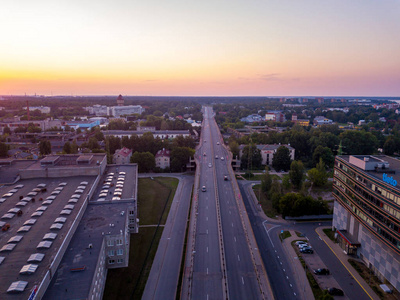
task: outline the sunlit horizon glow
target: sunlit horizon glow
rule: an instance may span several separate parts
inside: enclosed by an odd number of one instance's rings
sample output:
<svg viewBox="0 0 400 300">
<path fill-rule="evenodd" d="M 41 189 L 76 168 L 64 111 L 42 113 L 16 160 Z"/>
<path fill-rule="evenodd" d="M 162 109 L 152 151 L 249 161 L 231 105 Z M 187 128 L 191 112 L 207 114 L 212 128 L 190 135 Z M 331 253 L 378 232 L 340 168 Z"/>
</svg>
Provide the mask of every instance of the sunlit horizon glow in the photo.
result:
<svg viewBox="0 0 400 300">
<path fill-rule="evenodd" d="M 287 0 L 251 1 L 208 0 L 197 2 L 178 0 L 163 1 L 157 0 L 136 1 L 130 0 L 103 1 L 83 0 L 54 1 L 50 0 L 22 0 L 3 3 L 0 12 L 0 95 L 23 94 L 58 95 L 112 95 L 187 96 L 400 96 L 400 1 L 393 0 L 377 1 L 314 0 L 292 1 Z"/>
</svg>

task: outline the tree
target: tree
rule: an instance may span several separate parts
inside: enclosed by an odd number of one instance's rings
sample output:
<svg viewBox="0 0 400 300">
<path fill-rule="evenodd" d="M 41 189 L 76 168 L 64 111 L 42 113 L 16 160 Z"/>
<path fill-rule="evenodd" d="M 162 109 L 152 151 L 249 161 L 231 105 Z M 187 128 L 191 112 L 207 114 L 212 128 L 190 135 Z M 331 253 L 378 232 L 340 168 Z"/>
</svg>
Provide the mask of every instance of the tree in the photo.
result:
<svg viewBox="0 0 400 300">
<path fill-rule="evenodd" d="M 11 133 L 11 129 L 9 127 L 5 127 L 3 130 L 3 134 L 7 134 L 10 135 Z"/>
<path fill-rule="evenodd" d="M 389 136 L 386 140 L 383 146 L 383 150 L 384 154 L 388 155 L 392 155 L 396 152 L 399 152 L 400 148 L 400 139 L 397 137 L 393 136 Z"/>
<path fill-rule="evenodd" d="M 186 165 L 189 161 L 191 157 L 193 157 L 195 152 L 193 149 L 186 147 L 177 147 L 171 151 L 171 160 L 170 167 L 171 171 L 176 172 L 181 172 L 185 170 L 186 169 Z"/>
<path fill-rule="evenodd" d="M 95 137 L 91 137 L 88 142 L 88 147 L 90 150 L 99 149 L 100 149 L 100 144 L 99 146 L 98 141 Z"/>
<path fill-rule="evenodd" d="M 69 153 L 73 154 L 77 154 L 78 152 L 78 146 L 76 142 L 76 140 L 74 140 L 71 145 L 71 152 Z"/>
<path fill-rule="evenodd" d="M 300 189 L 301 186 L 303 181 L 304 175 L 304 167 L 302 162 L 300 161 L 292 161 L 291 165 L 290 166 L 289 177 L 291 182 L 295 188 Z"/>
<path fill-rule="evenodd" d="M 316 164 L 322 159 L 325 164 L 330 167 L 333 167 L 335 157 L 334 156 L 330 148 L 328 147 L 324 147 L 320 145 L 314 150 L 313 155 L 313 162 Z"/>
<path fill-rule="evenodd" d="M 272 183 L 272 179 L 271 175 L 270 175 L 268 170 L 266 170 L 264 175 L 263 176 L 261 180 L 261 190 L 265 193 L 269 192 L 270 188 L 271 190 Z"/>
<path fill-rule="evenodd" d="M 273 157 L 272 163 L 272 167 L 278 172 L 282 170 L 286 172 L 286 171 L 290 169 L 291 160 L 290 156 L 290 152 L 288 148 L 284 146 L 280 146 L 277 150 Z"/>
<path fill-rule="evenodd" d="M 50 142 L 46 140 L 47 141 L 40 141 L 39 144 L 39 149 L 40 153 L 42 156 L 45 155 L 51 154 L 52 150 L 51 149 L 51 144 Z"/>
<path fill-rule="evenodd" d="M 239 156 L 239 152 L 240 152 L 239 148 L 239 144 L 235 141 L 233 140 L 229 142 L 229 146 L 230 150 L 231 151 L 234 158 L 238 156 Z"/>
<path fill-rule="evenodd" d="M 369 132 L 361 131 L 355 131 L 345 131 L 340 134 L 340 138 L 342 141 L 343 146 L 345 150 L 346 154 L 367 155 L 374 154 L 377 150 L 379 144 L 378 139 L 374 135 Z"/>
<path fill-rule="evenodd" d="M 63 152 L 67 154 L 71 154 L 71 145 L 68 141 L 64 144 L 63 148 Z"/>
<path fill-rule="evenodd" d="M 308 171 L 308 177 L 311 183 L 316 186 L 321 186 L 325 185 L 328 179 L 328 177 L 327 173 L 325 169 L 325 165 L 321 158 L 319 163 L 317 164 L 316 168 L 313 168 Z"/>
<path fill-rule="evenodd" d="M 0 157 L 8 157 L 8 153 L 9 147 L 8 145 L 4 143 L 0 143 Z"/>
<path fill-rule="evenodd" d="M 241 158 L 241 166 L 242 168 L 253 169 L 257 169 L 261 167 L 262 159 L 261 152 L 257 147 L 255 144 L 251 144 L 244 147 Z"/>
<path fill-rule="evenodd" d="M 149 152 L 135 152 L 131 157 L 131 163 L 137 163 L 138 165 L 138 172 L 142 173 L 152 171 L 155 167 L 155 158 L 153 154 Z"/>
</svg>

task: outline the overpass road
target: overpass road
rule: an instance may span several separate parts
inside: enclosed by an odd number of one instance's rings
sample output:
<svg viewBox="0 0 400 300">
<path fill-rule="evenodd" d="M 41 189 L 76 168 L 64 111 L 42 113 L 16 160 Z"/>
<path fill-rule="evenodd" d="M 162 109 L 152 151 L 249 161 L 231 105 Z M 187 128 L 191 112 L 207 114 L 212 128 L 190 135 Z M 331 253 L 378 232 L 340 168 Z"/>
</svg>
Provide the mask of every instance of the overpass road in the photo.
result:
<svg viewBox="0 0 400 300">
<path fill-rule="evenodd" d="M 188 243 L 183 286 L 182 299 L 273 299 L 273 297 L 255 240 L 230 163 L 231 159 L 228 151 L 224 146 L 219 130 L 214 120 L 211 108 L 205 108 L 201 144 L 196 153 L 196 158 L 198 165 L 197 197 L 195 192 Z"/>
</svg>

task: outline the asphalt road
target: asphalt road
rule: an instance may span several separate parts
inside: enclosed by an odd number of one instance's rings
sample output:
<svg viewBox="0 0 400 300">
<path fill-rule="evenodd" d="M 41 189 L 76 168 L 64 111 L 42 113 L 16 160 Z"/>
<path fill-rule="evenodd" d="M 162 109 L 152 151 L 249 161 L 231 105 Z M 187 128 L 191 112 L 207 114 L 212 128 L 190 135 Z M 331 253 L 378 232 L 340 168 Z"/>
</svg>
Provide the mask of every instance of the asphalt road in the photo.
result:
<svg viewBox="0 0 400 300">
<path fill-rule="evenodd" d="M 263 260 L 274 295 L 276 299 L 302 299 L 297 285 L 296 278 L 291 278 L 294 273 L 291 269 L 290 258 L 285 257 L 281 242 L 276 231 L 284 229 L 280 223 L 275 223 L 265 224 L 263 218 L 259 216 L 253 201 L 250 199 L 245 186 L 246 182 L 239 182 L 239 186 L 252 227 Z"/>
<path fill-rule="evenodd" d="M 195 248 L 192 293 L 192 299 L 224 299 L 226 290 L 229 299 L 258 299 L 262 298 L 247 240 L 244 231 L 235 198 L 233 186 L 231 181 L 236 179 L 230 177 L 228 170 L 228 153 L 221 143 L 219 131 L 211 115 L 211 109 L 207 108 L 202 135 L 203 143 L 199 151 L 199 158 L 201 162 L 200 187 L 206 186 L 207 192 L 200 192 L 199 199 Z M 220 227 L 218 227 L 218 216 L 220 212 Z M 229 176 L 228 180 L 224 180 L 224 176 Z"/>
<path fill-rule="evenodd" d="M 180 181 L 175 194 L 165 226 L 159 244 L 145 288 L 142 299 L 175 299 L 176 296 L 184 244 L 191 194 L 194 180 L 194 176 L 179 176 Z"/>
</svg>

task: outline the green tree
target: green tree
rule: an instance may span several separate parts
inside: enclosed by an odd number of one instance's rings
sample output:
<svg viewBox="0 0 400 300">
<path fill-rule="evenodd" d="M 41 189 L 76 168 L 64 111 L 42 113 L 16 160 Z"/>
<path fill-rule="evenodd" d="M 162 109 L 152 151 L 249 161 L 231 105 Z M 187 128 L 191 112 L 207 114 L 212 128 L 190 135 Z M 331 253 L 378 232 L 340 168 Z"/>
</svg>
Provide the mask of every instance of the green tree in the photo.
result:
<svg viewBox="0 0 400 300">
<path fill-rule="evenodd" d="M 74 140 L 71 145 L 71 152 L 69 153 L 73 154 L 77 154 L 78 152 L 78 146 L 76 142 L 76 140 Z"/>
<path fill-rule="evenodd" d="M 263 176 L 261 180 L 261 189 L 264 193 L 268 193 L 270 191 L 272 184 L 272 179 L 271 175 L 270 175 L 268 170 L 266 170 L 264 175 Z"/>
<path fill-rule="evenodd" d="M 316 164 L 322 159 L 325 164 L 330 167 L 333 167 L 335 158 L 330 148 L 328 147 L 324 147 L 320 145 L 314 150 L 313 155 L 313 162 Z"/>
<path fill-rule="evenodd" d="M 288 148 L 284 146 L 280 146 L 277 150 L 273 157 L 272 163 L 272 167 L 278 172 L 282 170 L 286 172 L 290 169 L 291 160 L 290 156 L 290 152 Z"/>
<path fill-rule="evenodd" d="M 383 150 L 384 154 L 388 155 L 392 155 L 396 152 L 398 153 L 400 149 L 400 138 L 393 136 L 389 136 L 386 140 L 383 146 Z"/>
<path fill-rule="evenodd" d="M 316 168 L 313 168 L 308 171 L 308 177 L 311 183 L 316 186 L 322 186 L 326 184 L 328 179 L 328 175 L 326 171 L 325 165 L 321 158 L 320 157 L 320 161 L 317 165 Z"/>
<path fill-rule="evenodd" d="M 11 133 L 11 129 L 9 127 L 5 127 L 3 130 L 3 134 L 7 134 L 10 135 Z"/>
<path fill-rule="evenodd" d="M 99 149 L 100 149 L 100 145 L 98 143 L 97 139 L 95 137 L 91 137 L 88 142 L 88 147 L 90 150 Z"/>
<path fill-rule="evenodd" d="M 45 155 L 51 154 L 52 150 L 51 149 L 51 143 L 49 141 L 45 140 L 46 141 L 40 141 L 39 144 L 39 149 L 40 153 L 42 156 Z"/>
<path fill-rule="evenodd" d="M 63 152 L 67 154 L 71 154 L 71 144 L 67 141 L 68 142 L 64 143 L 63 150 Z"/>
<path fill-rule="evenodd" d="M 244 147 L 241 158 L 241 167 L 245 169 L 258 169 L 261 167 L 262 159 L 261 152 L 257 147 L 255 144 L 251 144 Z"/>
<path fill-rule="evenodd" d="M 379 144 L 378 139 L 374 135 L 369 132 L 361 131 L 348 130 L 341 133 L 339 137 L 342 141 L 343 146 L 345 150 L 346 154 L 364 155 L 368 155 L 373 154 L 377 151 L 377 148 Z"/>
<path fill-rule="evenodd" d="M 239 152 L 240 152 L 239 148 L 239 144 L 235 141 L 233 140 L 229 142 L 229 146 L 231 153 L 232 151 L 233 158 L 238 157 L 239 157 Z"/>
<path fill-rule="evenodd" d="M 176 172 L 181 172 L 186 170 L 186 165 L 189 161 L 191 157 L 193 157 L 195 152 L 194 149 L 193 149 L 186 147 L 177 147 L 171 151 L 171 160 L 170 167 L 171 171 Z"/>
<path fill-rule="evenodd" d="M 139 153 L 141 152 L 135 152 L 131 157 L 131 163 L 137 163 L 138 165 L 138 172 L 143 173 L 148 172 L 154 169 L 155 167 L 155 158 L 153 154 L 149 152 L 145 152 Z"/>
<path fill-rule="evenodd" d="M 8 157 L 8 153 L 9 147 L 7 144 L 0 142 L 0 157 Z"/>
<path fill-rule="evenodd" d="M 291 182 L 295 188 L 300 189 L 301 186 L 303 182 L 304 176 L 304 167 L 302 162 L 300 161 L 292 161 L 291 165 L 290 166 L 289 177 Z"/>
</svg>

